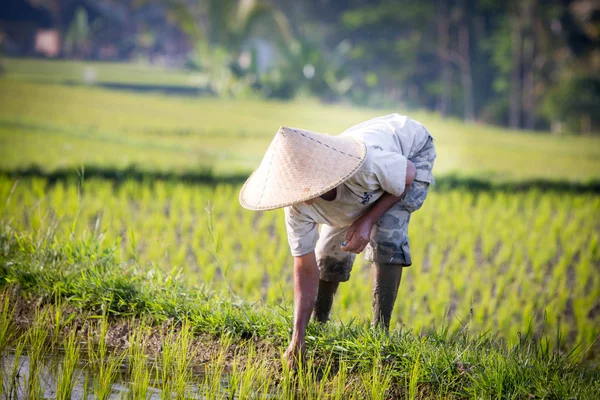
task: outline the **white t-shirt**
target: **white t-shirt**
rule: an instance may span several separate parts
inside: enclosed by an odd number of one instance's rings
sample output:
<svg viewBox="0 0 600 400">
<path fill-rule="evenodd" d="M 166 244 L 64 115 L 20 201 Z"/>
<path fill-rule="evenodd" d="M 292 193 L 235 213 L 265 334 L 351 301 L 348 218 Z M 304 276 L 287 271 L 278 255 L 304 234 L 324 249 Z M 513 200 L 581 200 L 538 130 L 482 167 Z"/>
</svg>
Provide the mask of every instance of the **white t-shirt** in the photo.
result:
<svg viewBox="0 0 600 400">
<path fill-rule="evenodd" d="M 345 131 L 341 135 L 356 137 L 364 142 L 367 149 L 365 161 L 357 173 L 337 188 L 335 200 L 329 201 L 317 197 L 311 205 L 299 203 L 284 208 L 289 245 L 293 256 L 301 256 L 314 250 L 319 237 L 317 224 L 325 224 L 336 227 L 345 227 L 350 225 L 366 211 L 386 192 L 399 197 L 405 190 L 407 161 L 422 149 L 430 135 L 420 123 L 398 114 L 391 114 L 364 122 Z M 418 170 L 416 179 L 431 183 L 432 178 L 430 173 L 423 171 L 421 177 Z"/>
</svg>

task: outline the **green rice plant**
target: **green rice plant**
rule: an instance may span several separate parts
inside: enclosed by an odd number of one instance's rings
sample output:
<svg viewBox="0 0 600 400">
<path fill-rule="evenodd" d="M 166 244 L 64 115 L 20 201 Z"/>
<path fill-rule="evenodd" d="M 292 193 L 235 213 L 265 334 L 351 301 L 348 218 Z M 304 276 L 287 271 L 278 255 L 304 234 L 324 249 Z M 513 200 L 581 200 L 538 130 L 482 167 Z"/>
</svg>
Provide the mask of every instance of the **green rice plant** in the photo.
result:
<svg viewBox="0 0 600 400">
<path fill-rule="evenodd" d="M 11 344 L 14 338 L 15 334 L 13 323 L 13 319 L 15 308 L 15 306 L 10 303 L 11 298 L 7 291 L 0 293 L 0 357 L 4 356 L 6 348 Z M 0 369 L 2 366 L 0 363 Z"/>
<path fill-rule="evenodd" d="M 110 352 L 106 342 L 106 337 L 108 330 L 108 320 L 105 314 L 98 320 L 98 341 L 95 340 L 92 333 L 88 331 L 87 344 L 89 365 L 95 373 L 92 379 L 93 391 L 94 395 L 100 400 L 105 400 L 109 398 L 113 391 L 112 386 L 115 382 L 125 359 L 125 353 L 119 354 L 115 351 Z"/>
<path fill-rule="evenodd" d="M 269 395 L 270 384 L 271 378 L 268 366 L 268 359 L 262 358 L 258 355 L 254 343 L 250 342 L 241 344 L 234 358 L 229 376 L 229 381 L 227 386 L 230 397 L 241 398 L 267 398 Z"/>
<path fill-rule="evenodd" d="M 87 399 L 89 395 L 88 390 L 89 392 L 90 386 L 90 375 L 91 373 L 89 369 L 86 369 L 84 376 L 83 387 L 83 394 L 82 398 L 85 399 Z"/>
<path fill-rule="evenodd" d="M 27 372 L 26 387 L 26 396 L 31 399 L 40 399 L 44 396 L 40 380 L 43 371 L 44 363 L 44 358 L 47 350 L 46 345 L 46 340 L 48 336 L 47 325 L 48 317 L 46 309 L 36 309 L 33 323 L 27 332 L 27 344 L 29 368 Z"/>
<path fill-rule="evenodd" d="M 330 357 L 323 363 L 316 359 L 314 354 L 310 354 L 300 360 L 295 369 L 290 369 L 285 359 L 281 355 L 282 369 L 282 381 L 280 387 L 281 396 L 286 398 L 299 396 L 303 398 L 312 399 L 320 399 L 328 396 L 328 388 L 327 384 L 331 378 L 332 360 Z"/>
<path fill-rule="evenodd" d="M 27 344 L 25 335 L 16 341 L 16 346 L 13 355 L 13 362 L 10 369 L 10 373 L 4 376 L 4 373 L 2 377 L 3 395 L 5 392 L 7 398 L 13 399 L 19 397 L 19 395 L 23 393 L 25 388 L 20 388 L 21 375 L 22 371 L 21 358 Z M 9 381 L 4 381 L 6 377 Z"/>
<path fill-rule="evenodd" d="M 277 388 L 279 394 L 281 398 L 294 398 L 296 395 L 296 387 L 295 372 L 290 366 L 284 356 L 284 352 L 282 350 L 280 353 L 281 379 Z"/>
<path fill-rule="evenodd" d="M 132 328 L 129 337 L 129 341 L 130 345 L 127 352 L 129 363 L 129 375 L 131 381 L 129 385 L 131 396 L 135 399 L 146 399 L 149 394 L 149 389 L 151 381 L 151 369 L 147 353 L 147 337 L 148 329 L 143 322 L 138 326 Z"/>
<path fill-rule="evenodd" d="M 10 306 L 10 295 L 5 291 L 0 293 L 0 369 L 0 396 L 4 395 L 8 382 L 5 382 L 5 376 L 7 376 L 8 368 L 6 364 L 6 349 L 13 341 L 15 334 L 13 324 L 14 306 Z"/>
<path fill-rule="evenodd" d="M 346 361 L 344 357 L 340 357 L 338 361 L 337 370 L 332 387 L 333 392 L 331 398 L 334 400 L 338 400 L 345 399 L 349 398 L 348 387 L 348 366 Z"/>
<path fill-rule="evenodd" d="M 172 398 L 173 394 L 179 399 L 186 398 L 186 393 L 188 386 L 192 379 L 191 362 L 194 356 L 194 351 L 191 346 L 192 332 L 188 321 L 184 320 L 177 331 L 175 325 L 170 326 L 167 334 L 163 340 L 161 352 L 155 366 L 155 380 L 159 383 L 159 387 L 161 391 L 161 398 L 165 399 Z"/>
<path fill-rule="evenodd" d="M 178 350 L 174 345 L 174 334 L 172 326 L 163 341 L 161 351 L 155 364 L 155 381 L 159 386 L 161 399 L 167 400 L 172 398 L 172 394 L 174 389 L 174 385 L 173 381 L 174 377 L 173 372 L 175 368 L 175 358 Z"/>
<path fill-rule="evenodd" d="M 414 362 L 414 363 L 410 372 L 408 386 L 408 398 L 413 400 L 418 398 L 418 386 L 421 374 L 421 364 L 420 355 L 416 356 Z"/>
<path fill-rule="evenodd" d="M 504 337 L 515 337 L 534 317 L 533 324 L 538 333 L 542 331 L 544 310 L 549 312 L 548 325 L 559 324 L 568 345 L 582 343 L 581 349 L 589 348 L 597 333 L 592 329 L 600 316 L 594 309 L 598 286 L 595 271 L 599 265 L 597 239 L 600 204 L 596 195 L 532 191 L 508 194 L 502 191 L 476 193 L 453 190 L 429 193 L 426 207 L 413 215 L 410 236 L 415 268 L 408 268 L 400 288 L 400 296 L 392 322 L 398 328 L 407 323 L 417 331 L 426 332 L 444 318 L 455 328 L 469 314 L 473 330 L 499 330 Z M 59 182 L 50 186 L 44 179 L 22 180 L 16 188 L 13 179 L 0 177 L 0 193 L 13 196 L 4 213 L 15 217 L 12 228 L 21 232 L 31 230 L 31 224 L 22 225 L 32 214 L 60 215 L 62 220 L 52 238 L 60 247 L 79 252 L 73 244 L 76 237 L 86 237 L 84 232 L 101 231 L 102 240 L 97 251 L 88 246 L 89 255 L 110 251 L 111 243 L 118 242 L 116 262 L 136 264 L 131 279 L 162 269 L 162 276 L 180 276 L 182 280 L 201 283 L 223 292 L 223 298 L 231 298 L 227 284 L 238 297 L 251 302 L 286 305 L 291 301 L 291 258 L 287 248 L 285 226 L 280 212 L 256 214 L 243 211 L 235 199 L 236 185 L 188 185 L 172 181 L 161 181 L 150 184 L 128 180 L 114 188 L 111 181 L 87 180 L 79 202 L 76 182 Z M 341 285 L 334 305 L 333 316 L 345 320 L 370 318 L 370 296 L 368 267 L 358 258 L 349 284 Z M 136 307 L 152 307 L 152 300 L 144 305 L 137 294 L 123 285 L 111 306 L 129 314 Z M 102 293 L 108 281 L 94 278 L 84 291 Z M 55 282 L 56 290 L 68 290 L 61 277 L 48 273 L 46 280 Z M 99 308 L 98 296 L 88 295 L 86 307 L 93 301 Z M 16 279 L 26 283 L 30 274 L 21 273 Z M 215 246 L 219 251 L 220 265 L 213 258 Z M 209 201 L 212 208 L 210 217 L 204 209 Z M 136 243 L 134 256 L 130 241 L 134 237 Z M 184 219 L 195 221 L 185 225 Z"/>
<path fill-rule="evenodd" d="M 368 399 L 381 399 L 389 397 L 389 392 L 392 381 L 392 370 L 390 367 L 382 366 L 378 360 L 382 359 L 380 355 L 372 358 L 374 361 L 370 369 L 363 371 L 359 376 Z M 411 392 L 409 389 L 409 398 Z M 411 388 L 410 383 L 409 388 Z"/>
<path fill-rule="evenodd" d="M 174 358 L 175 364 L 174 374 L 175 376 L 174 384 L 175 394 L 177 399 L 185 399 L 187 387 L 192 378 L 191 369 L 191 361 L 193 358 L 195 353 L 191 346 L 192 332 L 189 322 L 185 318 L 181 323 L 181 327 L 175 344 L 177 351 Z"/>
<path fill-rule="evenodd" d="M 66 400 L 71 399 L 76 379 L 77 381 L 77 367 L 81 348 L 78 339 L 77 331 L 72 330 L 65 339 L 64 344 L 64 351 L 60 366 L 56 376 L 56 396 L 57 400 Z"/>
<path fill-rule="evenodd" d="M 229 336 L 223 336 L 219 341 L 219 351 L 211 357 L 211 359 L 204 368 L 203 375 L 203 382 L 201 383 L 202 395 L 209 399 L 216 399 L 225 398 L 226 394 L 223 389 L 223 382 L 226 377 L 226 372 L 227 354 L 232 342 L 232 338 Z"/>
<path fill-rule="evenodd" d="M 65 327 L 69 326 L 73 319 L 75 318 L 76 314 L 72 312 L 67 316 L 65 316 L 65 307 L 60 298 L 56 298 L 51 308 L 52 312 L 49 312 L 49 316 L 51 319 L 51 323 L 53 328 L 51 340 L 52 350 L 54 351 L 58 350 L 58 348 L 62 341 L 62 334 Z"/>
<path fill-rule="evenodd" d="M 308 374 L 311 374 L 310 367 L 307 371 L 306 377 L 308 377 L 308 387 L 312 386 L 312 392 L 309 397 L 317 399 L 321 398 L 327 395 L 328 391 L 327 386 L 331 376 L 332 360 L 330 356 L 323 362 L 318 362 L 312 361 L 314 368 L 313 366 L 312 376 Z M 311 356 L 307 359 L 311 362 Z M 302 374 L 298 375 L 302 378 Z"/>
</svg>

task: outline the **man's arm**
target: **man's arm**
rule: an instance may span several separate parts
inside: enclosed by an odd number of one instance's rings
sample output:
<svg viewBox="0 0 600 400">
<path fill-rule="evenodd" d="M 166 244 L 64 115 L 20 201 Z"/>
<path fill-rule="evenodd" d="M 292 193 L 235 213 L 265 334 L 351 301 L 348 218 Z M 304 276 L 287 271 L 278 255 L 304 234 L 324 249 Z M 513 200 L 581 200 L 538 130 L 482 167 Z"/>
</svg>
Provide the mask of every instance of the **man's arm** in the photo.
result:
<svg viewBox="0 0 600 400">
<path fill-rule="evenodd" d="M 388 193 L 384 193 L 374 204 L 370 209 L 351 225 L 346 235 L 346 245 L 340 249 L 357 254 L 363 251 L 367 244 L 369 243 L 371 230 L 374 224 L 378 222 L 381 217 L 396 203 L 403 197 L 398 197 Z M 416 175 L 416 169 L 413 163 L 407 159 L 407 167 L 405 189 L 403 195 L 408 191 L 414 180 Z"/>
<path fill-rule="evenodd" d="M 311 316 L 315 304 L 319 279 L 319 272 L 314 251 L 302 256 L 294 257 L 294 322 L 292 340 L 285 354 L 285 356 L 291 366 L 295 365 L 298 357 L 303 355 L 305 348 L 305 332 Z"/>
</svg>

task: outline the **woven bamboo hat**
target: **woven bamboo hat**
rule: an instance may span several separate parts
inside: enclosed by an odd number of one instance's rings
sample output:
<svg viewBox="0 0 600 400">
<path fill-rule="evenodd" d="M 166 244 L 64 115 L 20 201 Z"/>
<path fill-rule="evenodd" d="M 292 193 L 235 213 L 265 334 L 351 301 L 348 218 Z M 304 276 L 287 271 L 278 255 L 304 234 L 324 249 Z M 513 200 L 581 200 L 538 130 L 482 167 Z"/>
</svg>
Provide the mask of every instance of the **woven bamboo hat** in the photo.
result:
<svg viewBox="0 0 600 400">
<path fill-rule="evenodd" d="M 281 127 L 278 131 L 266 152 L 261 164 L 247 180 L 240 191 L 239 200 L 244 208 L 252 210 L 269 210 L 284 207 L 320 196 L 347 180 L 356 173 L 365 160 L 366 148 L 363 142 L 356 138 L 345 136 L 330 136 L 295 128 Z"/>
</svg>

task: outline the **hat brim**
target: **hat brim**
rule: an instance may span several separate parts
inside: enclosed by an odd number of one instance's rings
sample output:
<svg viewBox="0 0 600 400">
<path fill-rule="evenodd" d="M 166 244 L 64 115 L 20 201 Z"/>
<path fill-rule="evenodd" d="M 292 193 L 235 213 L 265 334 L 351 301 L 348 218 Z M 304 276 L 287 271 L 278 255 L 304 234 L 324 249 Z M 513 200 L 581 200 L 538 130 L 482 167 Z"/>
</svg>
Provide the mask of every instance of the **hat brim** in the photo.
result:
<svg viewBox="0 0 600 400">
<path fill-rule="evenodd" d="M 346 136 L 331 136 L 298 129 L 282 127 L 275 136 L 260 165 L 246 181 L 240 191 L 239 200 L 243 207 L 250 210 L 271 210 L 288 206 L 318 197 L 338 186 L 353 176 L 364 163 L 366 156 L 366 145 L 357 138 Z"/>
</svg>

